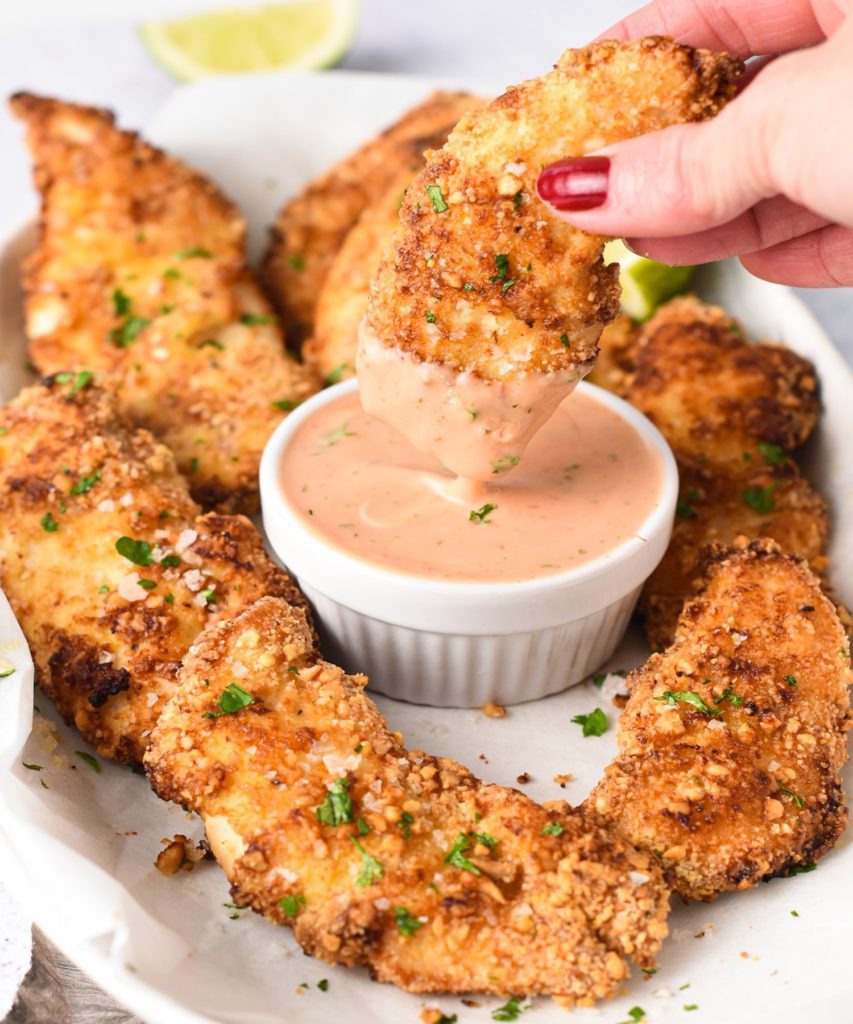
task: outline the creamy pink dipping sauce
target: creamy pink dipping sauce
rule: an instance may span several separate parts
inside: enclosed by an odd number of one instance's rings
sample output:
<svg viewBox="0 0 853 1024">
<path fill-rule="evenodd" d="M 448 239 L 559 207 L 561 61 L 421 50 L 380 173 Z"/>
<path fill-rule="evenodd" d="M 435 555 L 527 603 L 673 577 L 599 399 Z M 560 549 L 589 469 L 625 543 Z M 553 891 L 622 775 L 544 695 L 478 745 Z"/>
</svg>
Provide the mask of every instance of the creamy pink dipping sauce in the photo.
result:
<svg viewBox="0 0 853 1024">
<path fill-rule="evenodd" d="M 393 571 L 426 578 L 471 582 L 513 582 L 555 574 L 594 560 L 633 536 L 660 502 L 664 477 L 663 458 L 628 423 L 588 393 L 580 390 L 564 401 L 529 443 L 520 465 L 498 482 L 475 485 L 455 477 L 390 426 L 363 412 L 357 391 L 321 407 L 299 427 L 285 450 L 280 476 L 286 500 L 302 517 L 304 524 L 327 543 L 359 559 Z"/>
</svg>

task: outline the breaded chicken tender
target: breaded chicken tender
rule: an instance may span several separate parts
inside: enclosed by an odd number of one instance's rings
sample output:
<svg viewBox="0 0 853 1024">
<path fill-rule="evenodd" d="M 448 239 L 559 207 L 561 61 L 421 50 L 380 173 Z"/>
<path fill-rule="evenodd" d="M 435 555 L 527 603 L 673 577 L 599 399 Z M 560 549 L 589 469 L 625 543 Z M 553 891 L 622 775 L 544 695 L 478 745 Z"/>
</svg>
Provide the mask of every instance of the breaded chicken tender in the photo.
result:
<svg viewBox="0 0 853 1024">
<path fill-rule="evenodd" d="M 755 886 L 761 879 L 809 866 L 833 846 L 848 820 L 839 773 L 847 758 L 846 732 L 849 726 L 848 686 L 853 683 L 847 639 L 834 607 L 805 563 L 785 554 L 773 541 L 757 541 L 713 552 L 696 597 L 684 606 L 673 645 L 627 677 L 630 696 L 617 728 L 620 753 L 585 804 L 587 810 L 639 848 L 658 852 L 672 886 L 685 897 L 708 901 L 723 892 Z"/>
<path fill-rule="evenodd" d="M 123 412 L 137 425 L 147 427 L 172 449 L 182 472 L 189 476 L 193 495 L 205 508 L 252 513 L 258 506 L 257 474 L 262 447 L 285 413 L 320 387 L 312 372 L 286 356 L 280 330 L 245 261 L 245 225 L 237 210 L 210 181 L 130 133 L 118 130 L 109 112 L 21 93 L 12 99 L 13 112 L 26 123 L 42 205 L 39 243 L 25 264 L 26 326 L 32 360 L 42 374 L 86 369 L 114 386 Z"/>
<path fill-rule="evenodd" d="M 684 602 L 692 592 L 694 580 L 701 575 L 702 552 L 711 542 L 729 546 L 741 535 L 751 538 L 766 537 L 777 541 L 784 550 L 810 562 L 815 571 L 823 571 L 829 531 L 829 517 L 826 503 L 789 459 L 778 465 L 753 466 L 736 477 L 720 473 L 679 460 L 680 496 L 671 540 L 663 559 L 645 585 L 639 605 L 650 646 L 659 651 L 671 644 Z"/>
<path fill-rule="evenodd" d="M 140 763 L 150 731 L 174 687 L 179 663 L 204 627 L 237 613 L 264 594 L 276 594 L 295 604 L 305 602 L 288 576 L 268 559 L 256 529 L 243 516 L 200 515 L 169 450 L 144 430 L 131 430 L 117 412 L 114 397 L 91 384 L 86 375 L 62 374 L 26 389 L 0 411 L 0 581 L 30 645 L 40 686 L 54 699 L 60 711 L 104 757 Z"/>
<path fill-rule="evenodd" d="M 604 388 L 620 396 L 625 396 L 633 369 L 633 357 L 639 334 L 639 326 L 629 317 L 622 314 L 604 328 L 599 340 L 599 354 L 595 365 L 586 378 L 588 382 Z"/>
<path fill-rule="evenodd" d="M 145 763 L 149 779 L 159 796 L 181 803 L 202 814 L 211 847 L 229 878 L 234 901 L 290 928 L 306 952 L 332 963 L 367 966 L 374 978 L 417 992 L 469 992 L 551 994 L 571 1006 L 611 995 L 628 973 L 627 957 L 648 968 L 665 934 L 668 894 L 653 856 L 638 852 L 562 804 L 547 811 L 519 792 L 481 783 L 459 764 L 405 748 L 364 692 L 365 677 L 351 677 L 319 658 L 302 612 L 277 599 L 263 599 L 236 619 L 206 633 L 183 663 L 180 689 L 159 720 Z"/>
<path fill-rule="evenodd" d="M 702 549 L 709 543 L 731 544 L 738 536 L 773 538 L 789 553 L 808 560 L 815 569 L 822 570 L 828 534 L 828 513 L 824 501 L 800 473 L 789 452 L 803 443 L 814 428 L 819 410 L 817 380 L 812 364 L 783 346 L 749 343 L 736 322 L 723 310 L 688 295 L 665 304 L 641 329 L 622 363 L 628 368 L 622 395 L 656 424 L 674 450 L 680 473 L 680 496 L 672 539 L 663 560 L 646 585 L 639 603 L 649 643 L 658 651 L 672 643 L 677 619 L 698 575 Z"/>
<path fill-rule="evenodd" d="M 412 166 L 412 177 L 422 162 L 423 151 L 429 147 L 439 145 L 460 116 L 479 102 L 468 93 L 438 91 L 404 114 L 397 122 L 313 181 L 283 207 L 271 235 L 262 271 L 264 281 L 279 310 L 289 342 L 297 347 L 313 331 L 316 302 L 340 246 L 366 207 L 381 197 L 404 167 Z"/>
<path fill-rule="evenodd" d="M 401 211 L 401 222 L 373 283 L 367 325 L 385 346 L 398 348 L 421 360 L 437 361 L 458 371 L 471 370 L 486 379 L 504 380 L 531 371 L 575 370 L 583 375 L 593 366 L 600 331 L 618 312 L 618 266 L 605 266 L 601 257 L 604 238 L 587 234 L 550 215 L 535 193 L 539 170 L 558 159 L 582 155 L 610 143 L 681 122 L 702 120 L 715 114 L 732 94 L 742 63 L 733 57 L 685 47 L 663 38 L 652 37 L 627 43 L 606 41 L 564 53 L 552 72 L 509 89 L 487 105 L 463 117 L 442 149 L 427 155 L 427 164 L 407 193 Z"/>
<path fill-rule="evenodd" d="M 762 461 L 759 443 L 781 448 L 783 453 L 801 446 L 815 427 L 819 410 L 817 379 L 812 364 L 784 346 L 748 343 L 739 325 L 721 308 L 705 304 L 691 295 L 665 303 L 643 328 L 633 352 L 634 371 L 625 396 L 660 428 L 677 454 L 714 470 L 741 473 L 746 465 Z"/>
</svg>

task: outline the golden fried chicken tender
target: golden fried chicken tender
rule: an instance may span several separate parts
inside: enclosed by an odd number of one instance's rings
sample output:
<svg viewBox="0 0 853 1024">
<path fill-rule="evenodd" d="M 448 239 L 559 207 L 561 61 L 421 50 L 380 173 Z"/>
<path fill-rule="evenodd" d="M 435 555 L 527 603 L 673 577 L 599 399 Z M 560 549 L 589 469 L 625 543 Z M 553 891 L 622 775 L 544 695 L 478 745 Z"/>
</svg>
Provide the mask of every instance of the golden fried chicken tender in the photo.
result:
<svg viewBox="0 0 853 1024">
<path fill-rule="evenodd" d="M 628 676 L 630 697 L 618 725 L 619 754 L 585 804 L 587 809 L 637 847 L 658 852 L 672 886 L 685 897 L 707 901 L 726 891 L 749 888 L 764 878 L 808 866 L 834 846 L 847 821 L 839 772 L 847 758 L 846 734 L 849 724 L 848 686 L 853 683 L 847 639 L 834 607 L 805 563 L 785 554 L 776 543 L 764 539 L 730 549 L 717 548 L 705 567 L 706 577 L 681 614 L 674 644 Z"/>
<path fill-rule="evenodd" d="M 61 374 L 24 390 L 0 412 L 0 582 L 31 647 L 39 684 L 54 699 L 60 711 L 104 757 L 139 763 L 150 731 L 176 684 L 177 669 L 188 648 L 207 625 L 235 614 L 264 594 L 276 594 L 296 604 L 304 601 L 290 578 L 270 561 L 252 524 L 242 516 L 200 515 L 169 450 L 144 430 L 131 430 L 117 412 L 115 398 L 75 374 Z"/>
<path fill-rule="evenodd" d="M 788 451 L 801 445 L 813 430 L 819 411 L 817 379 L 812 364 L 783 346 L 748 343 L 737 323 L 721 308 L 705 304 L 691 295 L 667 302 L 643 327 L 633 353 L 634 371 L 626 392 L 627 399 L 657 424 L 676 453 L 714 470 L 741 473 L 747 464 L 762 460 L 758 442 Z"/>
<path fill-rule="evenodd" d="M 302 612 L 272 598 L 263 599 L 236 619 L 206 633 L 183 663 L 180 689 L 159 720 L 145 763 L 149 779 L 159 796 L 181 803 L 202 814 L 211 847 L 230 879 L 234 901 L 291 928 L 306 952 L 332 963 L 367 966 L 373 977 L 415 992 L 471 992 L 547 994 L 584 1006 L 613 992 L 628 973 L 627 957 L 648 968 L 666 932 L 667 895 L 655 857 L 636 851 L 561 803 L 546 811 L 520 792 L 482 783 L 457 763 L 406 749 L 364 692 L 365 677 L 351 677 L 319 658 Z"/>
<path fill-rule="evenodd" d="M 633 369 L 633 356 L 639 333 L 639 326 L 629 317 L 622 314 L 604 328 L 599 340 L 599 354 L 595 365 L 586 378 L 588 382 L 606 389 L 620 396 L 625 396 Z"/>
<path fill-rule="evenodd" d="M 671 643 L 684 602 L 691 593 L 694 580 L 701 575 L 702 550 L 710 543 L 731 544 L 741 535 L 751 538 L 766 537 L 777 541 L 784 550 L 810 562 L 816 571 L 824 570 L 829 528 L 829 518 L 826 503 L 789 459 L 781 465 L 754 467 L 736 477 L 720 473 L 679 460 L 680 496 L 672 536 L 663 559 L 645 585 L 639 605 L 650 647 L 660 651 Z"/>
<path fill-rule="evenodd" d="M 109 112 L 20 93 L 11 100 L 14 113 L 26 123 L 42 205 L 39 243 L 25 264 L 26 326 L 32 360 L 41 373 L 86 369 L 112 381 L 123 412 L 167 443 L 190 480 L 193 495 L 206 509 L 251 512 L 258 508 L 257 474 L 262 447 L 285 413 L 320 387 L 312 371 L 286 357 L 280 330 L 245 261 L 245 225 L 235 207 L 207 179 L 128 132 L 118 130 Z"/>
<path fill-rule="evenodd" d="M 367 206 L 379 199 L 388 189 L 402 168 L 412 165 L 412 177 L 422 163 L 423 150 L 440 144 L 460 116 L 480 101 L 468 93 L 437 91 L 404 114 L 397 122 L 313 181 L 283 207 L 273 228 L 262 271 L 264 281 L 280 312 L 289 342 L 297 346 L 313 331 L 316 304 L 327 275 L 345 238 Z"/>
<path fill-rule="evenodd" d="M 401 221 L 373 283 L 367 320 L 370 331 L 385 345 L 460 371 L 469 370 L 488 380 L 510 380 L 531 370 L 587 373 L 594 363 L 600 331 L 618 312 L 618 266 L 605 266 L 600 255 L 605 239 L 585 233 L 550 215 L 535 193 L 537 177 L 544 166 L 562 158 L 580 156 L 607 144 L 682 122 L 702 120 L 715 114 L 732 94 L 743 65 L 736 58 L 682 46 L 664 38 L 652 37 L 631 42 L 604 41 L 564 53 L 552 72 L 512 88 L 482 108 L 464 116 L 442 149 L 427 155 L 427 164 L 407 193 L 401 211 Z"/>
</svg>

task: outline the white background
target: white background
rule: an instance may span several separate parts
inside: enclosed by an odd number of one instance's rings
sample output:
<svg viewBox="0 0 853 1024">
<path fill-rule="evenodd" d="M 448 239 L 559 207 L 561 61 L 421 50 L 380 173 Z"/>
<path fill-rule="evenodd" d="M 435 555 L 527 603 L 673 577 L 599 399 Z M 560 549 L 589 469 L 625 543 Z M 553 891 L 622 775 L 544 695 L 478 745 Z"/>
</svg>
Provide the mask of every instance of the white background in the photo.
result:
<svg viewBox="0 0 853 1024">
<path fill-rule="evenodd" d="M 635 6 L 622 0 L 481 0 L 363 0 L 362 18 L 354 44 L 341 66 L 356 70 L 428 72 L 492 81 L 498 86 L 543 72 L 566 46 L 582 45 Z M 27 89 L 112 107 L 128 127 L 143 127 L 174 89 L 176 84 L 150 61 L 138 38 L 136 26 L 143 19 L 166 17 L 217 6 L 216 0 L 112 0 L 0 0 L 0 96 Z M 19 141 L 19 129 L 4 109 L 0 115 L 0 232 L 27 218 L 36 207 L 29 183 L 29 168 Z M 29 957 L 29 921 L 0 884 L 0 1017 L 7 1012 Z M 853 342 L 849 325 L 853 319 L 853 293 L 848 289 L 800 292 L 833 339 L 853 362 Z M 219 6 L 235 6 L 240 0 L 220 1 Z"/>
</svg>

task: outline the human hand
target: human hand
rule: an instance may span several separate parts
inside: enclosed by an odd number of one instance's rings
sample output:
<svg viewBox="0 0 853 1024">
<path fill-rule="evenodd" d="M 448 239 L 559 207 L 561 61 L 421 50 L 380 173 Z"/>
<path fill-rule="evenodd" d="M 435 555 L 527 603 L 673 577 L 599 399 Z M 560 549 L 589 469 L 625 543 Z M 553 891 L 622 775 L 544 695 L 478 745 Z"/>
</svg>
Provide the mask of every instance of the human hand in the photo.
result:
<svg viewBox="0 0 853 1024">
<path fill-rule="evenodd" d="M 853 16 L 853 0 L 654 0 L 600 37 L 626 39 L 661 33 L 693 46 L 727 50 L 743 57 L 781 55 L 747 71 L 748 86 L 712 121 L 674 127 L 616 144 L 584 157 L 551 165 L 539 175 L 539 194 L 560 217 L 585 230 L 625 238 L 636 252 L 669 264 L 704 263 L 737 254 L 747 270 L 764 279 L 800 286 L 853 285 Z"/>
</svg>

